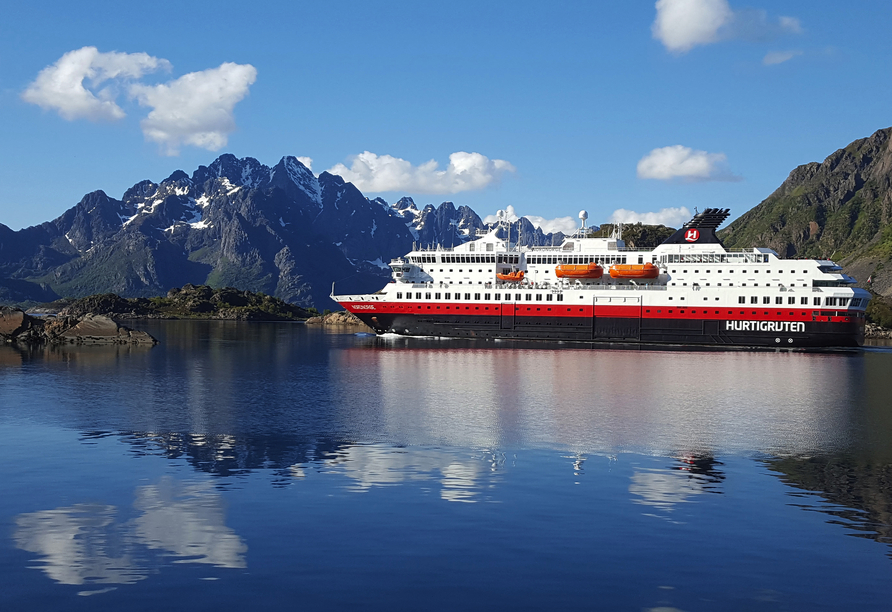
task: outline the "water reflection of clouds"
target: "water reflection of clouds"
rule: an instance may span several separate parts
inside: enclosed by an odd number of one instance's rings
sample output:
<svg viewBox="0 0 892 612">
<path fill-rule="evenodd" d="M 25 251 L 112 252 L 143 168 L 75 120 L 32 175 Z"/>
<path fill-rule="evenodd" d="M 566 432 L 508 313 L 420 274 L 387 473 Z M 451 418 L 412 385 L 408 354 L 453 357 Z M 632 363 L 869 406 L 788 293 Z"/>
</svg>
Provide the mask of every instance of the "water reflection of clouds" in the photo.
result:
<svg viewBox="0 0 892 612">
<path fill-rule="evenodd" d="M 141 513 L 135 518 L 122 523 L 117 520 L 118 509 L 113 505 L 81 504 L 19 515 L 16 519 L 14 539 L 18 548 L 39 555 L 40 568 L 57 583 L 74 585 L 103 584 L 127 585 L 146 578 L 151 570 L 144 561 L 143 548 L 155 550 L 177 557 L 180 562 L 202 563 L 225 568 L 244 568 L 247 546 L 233 530 L 225 525 L 223 498 L 206 483 L 186 483 L 165 477 L 155 484 L 137 487 L 134 507 Z M 85 591 L 81 594 L 90 594 L 96 591 Z"/>
<path fill-rule="evenodd" d="M 453 502 L 477 502 L 481 492 L 488 483 L 483 480 L 486 474 L 496 470 L 501 460 L 496 454 L 486 459 L 476 458 L 459 458 L 454 454 L 435 449 L 411 449 L 381 445 L 357 445 L 343 448 L 324 461 L 324 471 L 341 473 L 352 480 L 351 491 L 364 492 L 374 487 L 391 486 L 416 481 L 434 481 L 440 483 L 440 496 L 443 500 Z"/>
</svg>

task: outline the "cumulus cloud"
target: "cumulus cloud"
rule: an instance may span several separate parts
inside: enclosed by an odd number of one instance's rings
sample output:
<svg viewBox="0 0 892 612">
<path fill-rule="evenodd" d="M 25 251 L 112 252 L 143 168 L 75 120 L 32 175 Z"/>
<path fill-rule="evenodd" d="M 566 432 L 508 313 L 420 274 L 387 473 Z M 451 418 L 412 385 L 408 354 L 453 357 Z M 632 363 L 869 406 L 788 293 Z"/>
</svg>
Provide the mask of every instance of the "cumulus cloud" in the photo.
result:
<svg viewBox="0 0 892 612">
<path fill-rule="evenodd" d="M 559 231 L 565 234 L 572 234 L 579 228 L 579 221 L 570 216 L 551 219 L 547 219 L 543 217 L 531 215 L 523 216 L 530 221 L 534 226 L 542 230 L 544 234 L 554 233 Z M 505 218 L 512 223 L 517 221 L 520 217 L 518 216 L 514 207 L 510 205 L 505 208 Z M 498 219 L 497 215 L 489 215 L 482 219 L 484 224 L 493 224 L 497 223 Z"/>
<path fill-rule="evenodd" d="M 763 65 L 774 65 L 786 62 L 797 56 L 802 55 L 802 51 L 798 50 L 791 50 L 789 51 L 771 52 L 767 53 L 763 59 Z"/>
<path fill-rule="evenodd" d="M 656 17 L 652 27 L 653 37 L 663 43 L 670 52 L 681 54 L 691 50 L 694 46 L 710 44 L 729 39 L 762 40 L 773 39 L 785 34 L 797 34 L 802 32 L 801 22 L 796 18 L 783 16 L 771 20 L 764 10 L 733 10 L 727 0 L 657 0 L 656 5 Z"/>
<path fill-rule="evenodd" d="M 514 166 L 505 160 L 491 159 L 479 153 L 456 152 L 451 154 L 446 169 L 439 169 L 439 164 L 434 160 L 415 166 L 406 160 L 388 155 L 379 155 L 366 151 L 351 158 L 349 168 L 343 164 L 336 165 L 327 172 L 340 176 L 361 190 L 370 192 L 413 191 L 419 193 L 448 194 L 481 189 L 499 182 L 504 174 L 515 171 Z"/>
<path fill-rule="evenodd" d="M 309 157 L 301 156 L 297 156 L 296 159 L 304 165 L 307 169 L 312 170 L 312 167 L 313 159 Z"/>
<path fill-rule="evenodd" d="M 693 149 L 680 145 L 675 145 L 654 149 L 637 163 L 637 178 L 664 180 L 679 179 L 692 182 L 711 181 L 737 181 L 741 179 L 731 173 L 727 166 L 726 157 L 723 153 L 710 153 Z"/>
<path fill-rule="evenodd" d="M 156 58 L 144 53 L 99 52 L 96 47 L 88 46 L 64 54 L 57 62 L 43 69 L 22 94 L 22 100 L 56 112 L 65 119 L 114 120 L 123 118 L 126 114 L 115 101 L 117 82 L 139 79 L 146 74 L 160 70 L 169 70 L 171 66 L 167 60 Z"/>
<path fill-rule="evenodd" d="M 613 212 L 609 219 L 610 223 L 641 223 L 649 225 L 664 225 L 670 227 L 679 227 L 691 219 L 691 212 L 685 207 L 678 207 L 676 208 L 665 208 L 655 212 L 640 213 L 625 209 L 618 209 Z"/>
<path fill-rule="evenodd" d="M 226 62 L 216 68 L 187 74 L 173 81 L 164 84 L 154 85 L 135 84 L 130 87 L 130 93 L 142 105 L 154 108 L 141 123 L 145 139 L 159 143 L 167 155 L 177 155 L 181 145 L 191 145 L 214 151 L 218 150 L 227 144 L 229 134 L 236 129 L 233 113 L 234 106 L 248 94 L 249 87 L 255 82 L 257 70 L 249 64 L 242 65 Z"/>
</svg>

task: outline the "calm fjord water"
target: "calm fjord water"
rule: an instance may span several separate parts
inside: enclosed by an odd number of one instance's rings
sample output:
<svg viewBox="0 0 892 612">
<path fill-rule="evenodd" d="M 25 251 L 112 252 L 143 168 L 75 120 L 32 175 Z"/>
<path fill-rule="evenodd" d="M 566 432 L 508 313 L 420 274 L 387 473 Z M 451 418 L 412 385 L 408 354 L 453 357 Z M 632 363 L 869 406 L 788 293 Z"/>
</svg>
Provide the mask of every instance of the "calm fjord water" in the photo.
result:
<svg viewBox="0 0 892 612">
<path fill-rule="evenodd" d="M 823 354 L 603 350 L 574 346 L 362 337 L 294 324 L 151 322 L 140 326 L 162 340 L 158 347 L 87 347 L 24 351 L 0 345 L 0 461 L 0 610 L 238 609 L 485 610 L 888 610 L 892 599 L 892 350 Z"/>
</svg>

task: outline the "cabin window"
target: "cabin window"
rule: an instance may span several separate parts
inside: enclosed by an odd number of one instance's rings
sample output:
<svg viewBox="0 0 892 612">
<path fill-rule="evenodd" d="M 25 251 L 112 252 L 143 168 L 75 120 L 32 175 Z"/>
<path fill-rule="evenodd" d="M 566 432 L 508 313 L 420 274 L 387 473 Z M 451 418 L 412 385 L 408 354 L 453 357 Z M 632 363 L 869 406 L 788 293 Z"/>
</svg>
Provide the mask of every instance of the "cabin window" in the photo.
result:
<svg viewBox="0 0 892 612">
<path fill-rule="evenodd" d="M 527 301 L 532 301 L 532 294 L 528 294 L 530 293 L 526 294 L 525 299 Z"/>
<path fill-rule="evenodd" d="M 435 293 L 435 298 L 436 300 L 440 300 L 441 298 L 441 293 Z"/>
<path fill-rule="evenodd" d="M 755 304 L 758 303 L 758 297 L 756 296 L 751 296 L 750 301 L 751 304 Z"/>
<path fill-rule="evenodd" d="M 431 293 L 427 292 L 425 294 L 425 298 L 426 300 L 430 300 L 431 298 Z"/>
<path fill-rule="evenodd" d="M 563 296 L 562 294 L 558 294 L 557 297 L 557 301 L 563 301 Z"/>
<path fill-rule="evenodd" d="M 474 296 L 474 300 L 479 301 L 481 298 L 481 294 L 479 293 L 475 293 Z"/>
<path fill-rule="evenodd" d="M 542 294 L 540 293 L 538 294 L 536 294 L 536 301 L 542 301 Z"/>
<path fill-rule="evenodd" d="M 485 295 L 484 293 L 484 299 L 488 301 L 491 299 L 491 295 L 490 293 L 486 293 Z"/>
<path fill-rule="evenodd" d="M 802 297 L 800 300 L 800 304 L 803 305 L 807 305 L 808 303 L 808 298 L 806 297 Z"/>
<path fill-rule="evenodd" d="M 788 297 L 788 304 L 792 305 L 795 304 L 795 297 Z"/>
<path fill-rule="evenodd" d="M 471 298 L 471 294 L 469 293 L 465 293 L 464 295 L 464 299 L 467 301 L 469 301 Z"/>
<path fill-rule="evenodd" d="M 775 303 L 778 304 L 783 304 L 783 299 L 781 296 L 777 296 L 775 299 Z"/>
<path fill-rule="evenodd" d="M 763 304 L 770 304 L 770 297 L 766 296 L 764 296 L 763 299 Z"/>
<path fill-rule="evenodd" d="M 546 297 L 546 301 L 553 301 L 553 294 L 548 294 Z"/>
<path fill-rule="evenodd" d="M 744 304 L 746 301 L 745 296 L 739 296 L 738 303 Z"/>
<path fill-rule="evenodd" d="M 501 299 L 501 295 L 500 293 L 496 293 L 494 298 L 496 301 L 500 301 Z"/>
<path fill-rule="evenodd" d="M 816 306 L 820 306 L 821 304 L 821 299 L 820 297 L 817 297 L 813 298 L 813 305 Z"/>
<path fill-rule="evenodd" d="M 418 299 L 421 299 L 422 294 L 420 293 L 422 292 L 416 292 L 415 296 L 417 300 Z"/>
<path fill-rule="evenodd" d="M 445 299 L 447 300 L 451 299 L 451 293 L 445 293 Z"/>
<path fill-rule="evenodd" d="M 521 301 L 522 297 L 521 294 L 515 294 L 515 301 Z"/>
<path fill-rule="evenodd" d="M 455 293 L 455 300 L 461 300 L 461 294 L 459 293 Z"/>
<path fill-rule="evenodd" d="M 396 297 L 398 299 L 402 299 L 403 295 L 402 292 L 397 292 Z"/>
</svg>

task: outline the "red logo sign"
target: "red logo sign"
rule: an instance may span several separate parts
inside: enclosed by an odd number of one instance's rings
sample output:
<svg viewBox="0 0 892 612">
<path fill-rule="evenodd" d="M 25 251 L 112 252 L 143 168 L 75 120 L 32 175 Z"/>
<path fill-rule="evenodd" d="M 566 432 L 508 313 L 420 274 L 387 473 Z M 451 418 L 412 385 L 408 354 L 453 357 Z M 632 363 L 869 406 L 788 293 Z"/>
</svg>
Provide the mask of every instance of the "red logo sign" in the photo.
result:
<svg viewBox="0 0 892 612">
<path fill-rule="evenodd" d="M 696 242 L 699 238 L 700 234 L 698 229 L 689 229 L 685 234 L 685 240 L 689 242 Z"/>
</svg>

